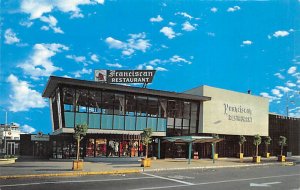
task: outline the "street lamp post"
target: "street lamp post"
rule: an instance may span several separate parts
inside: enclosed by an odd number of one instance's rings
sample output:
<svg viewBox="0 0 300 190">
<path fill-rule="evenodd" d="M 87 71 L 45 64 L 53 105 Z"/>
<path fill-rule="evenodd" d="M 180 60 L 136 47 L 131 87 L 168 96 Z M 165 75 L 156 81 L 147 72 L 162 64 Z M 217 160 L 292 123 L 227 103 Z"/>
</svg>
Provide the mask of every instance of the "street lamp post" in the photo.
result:
<svg viewBox="0 0 300 190">
<path fill-rule="evenodd" d="M 4 152 L 6 156 L 7 154 L 7 147 L 6 136 L 7 122 L 7 111 L 5 111 L 6 115 L 5 118 L 4 133 Z"/>
</svg>

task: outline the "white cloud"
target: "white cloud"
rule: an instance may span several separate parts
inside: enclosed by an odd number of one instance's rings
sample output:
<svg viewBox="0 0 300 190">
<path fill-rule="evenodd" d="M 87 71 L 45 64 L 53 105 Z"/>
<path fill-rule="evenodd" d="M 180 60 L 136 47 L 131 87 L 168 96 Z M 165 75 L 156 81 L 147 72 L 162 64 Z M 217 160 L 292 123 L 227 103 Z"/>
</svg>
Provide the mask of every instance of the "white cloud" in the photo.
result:
<svg viewBox="0 0 300 190">
<path fill-rule="evenodd" d="M 289 92 L 290 90 L 291 92 L 291 89 L 287 87 L 280 86 L 276 86 L 276 88 L 284 92 L 285 93 Z"/>
<path fill-rule="evenodd" d="M 192 64 L 192 62 L 186 60 L 186 59 L 179 57 L 181 56 L 176 55 L 172 56 L 169 60 L 170 62 L 177 63 L 183 62 L 188 64 Z"/>
<path fill-rule="evenodd" d="M 12 88 L 12 94 L 9 95 L 10 99 L 10 105 L 9 110 L 13 112 L 23 111 L 27 111 L 31 108 L 42 108 L 47 106 L 46 102 L 45 101 L 42 97 L 40 93 L 35 90 L 31 89 L 29 84 L 25 81 L 22 81 L 18 79 L 15 75 L 10 74 L 7 80 L 10 84 Z"/>
<path fill-rule="evenodd" d="M 14 31 L 10 28 L 6 30 L 4 34 L 5 42 L 7 44 L 12 44 L 20 42 L 20 39 L 18 38 L 16 33 L 14 32 L 12 32 Z"/>
<path fill-rule="evenodd" d="M 175 26 L 177 24 L 173 22 L 171 22 L 167 23 L 171 26 Z"/>
<path fill-rule="evenodd" d="M 149 40 L 146 39 L 146 34 L 144 33 L 140 33 L 136 34 L 129 34 L 130 38 L 126 40 L 128 41 L 127 42 L 123 42 L 119 40 L 115 39 L 111 37 L 106 38 L 105 42 L 108 44 L 109 48 L 116 49 L 122 49 L 122 54 L 127 56 L 132 55 L 135 51 L 139 51 L 146 52 L 146 50 L 150 48 L 151 44 L 150 45 Z"/>
<path fill-rule="evenodd" d="M 163 21 L 163 19 L 159 14 L 156 18 L 152 17 L 151 19 L 150 17 L 150 22 L 159 22 Z"/>
<path fill-rule="evenodd" d="M 106 38 L 105 42 L 109 45 L 109 48 L 117 49 L 121 49 L 125 47 L 126 45 L 122 42 L 111 37 L 107 37 L 109 38 Z"/>
<path fill-rule="evenodd" d="M 253 42 L 249 40 L 245 40 L 244 42 L 243 40 L 243 45 L 251 45 Z"/>
<path fill-rule="evenodd" d="M 272 94 L 277 96 L 278 97 L 282 97 L 283 96 L 280 92 L 280 90 L 276 89 L 272 89 Z"/>
<path fill-rule="evenodd" d="M 162 33 L 170 39 L 174 38 L 176 35 L 176 34 L 171 27 L 164 27 L 159 31 Z"/>
<path fill-rule="evenodd" d="M 145 68 L 146 66 L 146 70 L 153 70 L 154 68 L 154 67 L 150 65 L 146 65 Z"/>
<path fill-rule="evenodd" d="M 68 47 L 65 46 L 61 44 L 51 43 L 53 44 L 35 44 L 33 48 L 33 54 L 23 63 L 18 65 L 18 67 L 22 68 L 25 74 L 31 76 L 31 78 L 36 80 L 40 77 L 45 77 L 49 76 L 54 72 L 58 70 L 62 70 L 61 68 L 54 66 L 54 65 L 51 60 L 51 57 L 55 56 L 58 52 L 60 52 L 64 50 L 68 50 Z"/>
<path fill-rule="evenodd" d="M 61 11 L 65 13 L 71 13 L 71 15 L 77 14 L 78 16 L 82 10 L 78 7 L 82 5 L 87 5 L 104 4 L 104 0 L 74 0 L 70 1 L 56 0 L 39 0 L 41 1 L 33 0 L 22 0 L 20 8 L 21 12 L 25 13 L 30 14 L 30 19 L 35 19 L 39 18 L 45 14 L 45 13 L 49 13 L 54 10 L 58 10 Z"/>
<path fill-rule="evenodd" d="M 99 62 L 99 59 L 97 55 L 96 54 L 92 54 L 90 58 L 91 58 L 91 60 L 95 62 Z"/>
<path fill-rule="evenodd" d="M 211 12 L 215 13 L 219 10 L 215 7 L 212 7 L 210 10 Z"/>
<path fill-rule="evenodd" d="M 213 32 L 207 32 L 207 34 L 208 36 L 215 37 L 215 33 Z"/>
<path fill-rule="evenodd" d="M 20 126 L 20 131 L 23 133 L 30 133 L 28 134 L 36 132 L 36 129 L 26 124 L 22 126 Z"/>
<path fill-rule="evenodd" d="M 71 59 L 78 63 L 84 63 L 86 61 L 86 57 L 84 56 L 79 56 L 71 55 L 67 55 L 66 58 Z"/>
<path fill-rule="evenodd" d="M 263 92 L 259 94 L 261 95 L 261 96 L 269 99 L 269 102 L 272 102 L 274 100 L 279 99 L 275 97 L 268 94 L 269 93 Z"/>
<path fill-rule="evenodd" d="M 285 79 L 285 77 L 280 73 L 275 73 L 274 76 L 276 76 L 280 79 Z"/>
<path fill-rule="evenodd" d="M 293 66 L 289 68 L 287 72 L 288 74 L 292 74 L 296 72 L 297 68 L 296 66 Z"/>
<path fill-rule="evenodd" d="M 192 16 L 185 12 L 178 12 L 174 14 L 177 15 L 181 15 L 187 18 L 192 19 L 193 17 Z"/>
<path fill-rule="evenodd" d="M 191 31 L 196 30 L 196 28 L 197 24 L 191 25 L 193 24 L 191 24 L 187 21 L 183 23 L 182 26 L 182 30 L 187 31 Z"/>
<path fill-rule="evenodd" d="M 159 71 L 169 71 L 165 68 L 161 67 L 156 67 L 156 70 Z"/>
<path fill-rule="evenodd" d="M 82 76 L 84 74 L 91 74 L 92 73 L 92 69 L 88 69 L 84 68 L 81 70 L 77 71 L 73 73 L 74 75 L 74 77 L 78 78 Z"/>
<path fill-rule="evenodd" d="M 239 6 L 235 6 L 233 7 L 229 7 L 227 10 L 227 12 L 233 12 L 237 11 L 241 9 Z"/>
<path fill-rule="evenodd" d="M 20 25 L 28 28 L 32 26 L 33 24 L 33 22 L 28 20 L 24 20 L 19 22 Z"/>
<path fill-rule="evenodd" d="M 58 33 L 62 34 L 64 33 L 61 29 L 61 28 L 56 26 L 58 22 L 56 18 L 51 15 L 47 16 L 49 17 L 43 16 L 41 16 L 40 19 L 41 21 L 46 23 L 50 25 L 47 26 L 45 26 L 49 28 L 42 27 L 41 29 L 43 30 L 46 29 L 44 30 L 49 30 L 50 27 L 54 32 L 54 33 Z"/>
<path fill-rule="evenodd" d="M 110 63 L 105 64 L 109 67 L 111 67 L 122 68 L 123 66 L 121 64 L 117 63 L 112 64 Z"/>
<path fill-rule="evenodd" d="M 277 31 L 272 35 L 277 38 L 280 37 L 284 37 L 289 35 L 289 32 L 287 31 Z"/>
<path fill-rule="evenodd" d="M 287 81 L 286 84 L 288 87 L 295 87 L 296 85 L 297 84 L 290 82 L 292 81 Z"/>
</svg>

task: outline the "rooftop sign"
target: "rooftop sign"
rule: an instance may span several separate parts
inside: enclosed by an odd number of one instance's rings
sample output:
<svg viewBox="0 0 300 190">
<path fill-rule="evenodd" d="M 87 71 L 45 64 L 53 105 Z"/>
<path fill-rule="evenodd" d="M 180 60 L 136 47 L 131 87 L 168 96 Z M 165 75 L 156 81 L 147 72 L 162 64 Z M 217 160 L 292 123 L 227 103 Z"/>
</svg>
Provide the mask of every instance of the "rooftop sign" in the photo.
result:
<svg viewBox="0 0 300 190">
<path fill-rule="evenodd" d="M 95 76 L 94 80 L 98 82 L 115 83 L 151 83 L 153 79 L 155 72 L 155 70 L 95 70 Z"/>
</svg>

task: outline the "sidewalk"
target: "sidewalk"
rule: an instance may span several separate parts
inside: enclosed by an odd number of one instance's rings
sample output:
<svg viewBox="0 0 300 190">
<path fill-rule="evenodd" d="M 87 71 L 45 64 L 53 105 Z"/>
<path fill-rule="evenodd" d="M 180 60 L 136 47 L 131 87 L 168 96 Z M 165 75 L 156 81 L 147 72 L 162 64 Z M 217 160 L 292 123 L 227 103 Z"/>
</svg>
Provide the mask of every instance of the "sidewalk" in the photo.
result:
<svg viewBox="0 0 300 190">
<path fill-rule="evenodd" d="M 84 161 L 84 170 L 81 172 L 76 172 L 72 171 L 72 160 L 65 161 L 33 160 L 19 160 L 14 164 L 4 165 L 0 165 L 0 179 L 19 177 L 22 177 L 22 175 L 27 175 L 27 177 L 34 177 L 61 176 L 84 175 L 109 174 L 128 173 L 136 173 L 146 171 L 180 170 L 193 169 L 213 169 L 218 168 L 241 167 L 249 167 L 273 165 L 279 165 L 286 164 L 291 162 L 300 163 L 300 157 L 293 157 L 287 158 L 287 163 L 283 163 L 277 162 L 277 157 L 266 158 L 262 158 L 262 162 L 258 164 L 252 162 L 252 158 L 248 157 L 243 159 L 242 161 L 236 158 L 220 158 L 214 162 L 210 159 L 192 160 L 190 165 L 187 159 L 170 159 L 152 160 L 152 166 L 149 168 L 144 168 L 140 167 L 140 162 L 136 161 L 123 161 L 111 159 L 111 160 L 106 159 L 105 161 L 90 162 Z"/>
</svg>

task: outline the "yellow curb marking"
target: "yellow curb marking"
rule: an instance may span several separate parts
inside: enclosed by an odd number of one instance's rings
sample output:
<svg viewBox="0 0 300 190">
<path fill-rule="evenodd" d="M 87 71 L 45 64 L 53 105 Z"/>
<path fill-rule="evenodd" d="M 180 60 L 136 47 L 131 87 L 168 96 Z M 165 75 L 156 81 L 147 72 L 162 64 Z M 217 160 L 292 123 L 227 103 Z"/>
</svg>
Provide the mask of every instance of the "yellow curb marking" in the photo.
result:
<svg viewBox="0 0 300 190">
<path fill-rule="evenodd" d="M 116 170 L 114 171 L 93 172 L 76 172 L 62 173 L 58 173 L 52 174 L 54 173 L 46 174 L 38 174 L 20 175 L 4 176 L 0 176 L 0 179 L 7 179 L 24 178 L 43 177 L 59 177 L 66 176 L 64 177 L 71 176 L 75 176 L 92 175 L 97 175 L 114 174 L 122 174 L 135 173 L 139 173 L 142 171 L 138 170 Z"/>
</svg>

